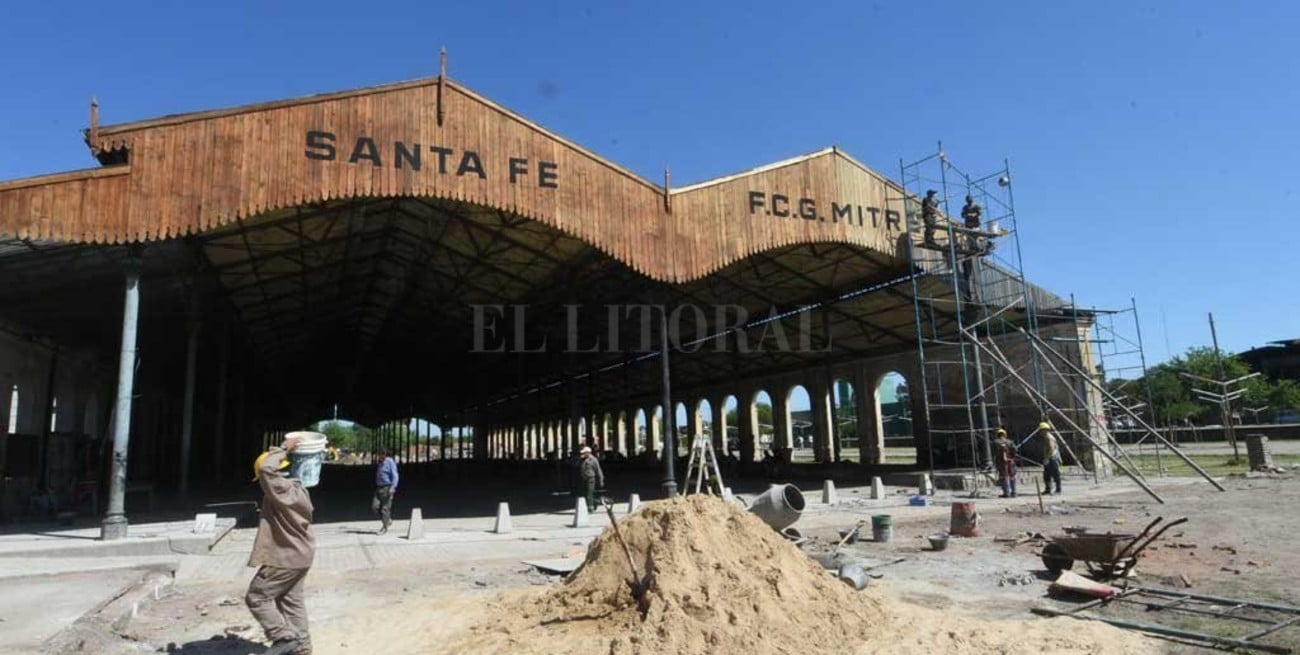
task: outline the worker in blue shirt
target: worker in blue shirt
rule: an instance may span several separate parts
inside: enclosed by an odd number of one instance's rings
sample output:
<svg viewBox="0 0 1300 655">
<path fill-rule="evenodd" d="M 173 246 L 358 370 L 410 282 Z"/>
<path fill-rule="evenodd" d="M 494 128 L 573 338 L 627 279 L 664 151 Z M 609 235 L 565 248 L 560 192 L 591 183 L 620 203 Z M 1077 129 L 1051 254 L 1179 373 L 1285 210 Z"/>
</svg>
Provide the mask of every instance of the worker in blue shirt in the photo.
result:
<svg viewBox="0 0 1300 655">
<path fill-rule="evenodd" d="M 396 462 L 390 455 L 387 449 L 380 449 L 378 453 L 379 459 L 376 469 L 375 483 L 376 489 L 371 503 L 372 510 L 381 520 L 382 526 L 378 534 L 386 534 L 391 523 L 391 509 L 393 497 L 397 489 L 400 476 Z"/>
</svg>

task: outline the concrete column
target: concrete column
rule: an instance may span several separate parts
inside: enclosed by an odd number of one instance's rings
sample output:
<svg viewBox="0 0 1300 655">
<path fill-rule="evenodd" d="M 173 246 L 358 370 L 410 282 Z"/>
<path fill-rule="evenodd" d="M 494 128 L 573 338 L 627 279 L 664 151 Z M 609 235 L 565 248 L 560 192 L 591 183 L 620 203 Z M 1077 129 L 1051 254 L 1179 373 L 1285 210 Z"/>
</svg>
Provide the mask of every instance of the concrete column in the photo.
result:
<svg viewBox="0 0 1300 655">
<path fill-rule="evenodd" d="M 647 424 L 648 442 L 652 451 L 658 457 L 662 456 L 663 440 L 663 424 L 662 417 L 647 411 Z"/>
<path fill-rule="evenodd" d="M 703 427 L 699 410 L 698 403 L 691 401 L 687 401 L 684 405 L 686 409 L 686 446 L 689 448 L 695 437 L 701 435 L 703 431 Z"/>
<path fill-rule="evenodd" d="M 793 448 L 793 436 L 791 430 L 789 408 L 789 389 L 780 390 L 772 397 L 773 407 L 773 425 L 774 431 L 773 448 Z"/>
<path fill-rule="evenodd" d="M 754 400 L 754 394 L 745 393 L 738 397 L 737 417 L 738 417 L 740 459 L 743 464 L 749 464 L 757 460 L 758 450 L 758 438 L 759 432 L 757 406 Z"/>
<path fill-rule="evenodd" d="M 725 405 L 726 395 L 719 399 L 714 399 L 710 401 L 712 436 L 712 443 L 715 449 L 719 452 L 728 453 L 729 449 L 727 436 L 726 413 Z"/>
<path fill-rule="evenodd" d="M 101 540 L 112 540 L 126 537 L 128 526 L 124 505 L 135 367 L 139 304 L 140 264 L 138 260 L 127 262 L 124 297 L 122 331 L 113 437 L 113 456 L 106 515 L 101 526 Z"/>
<path fill-rule="evenodd" d="M 872 377 L 863 369 L 856 370 L 854 408 L 857 421 L 857 432 L 859 443 L 859 457 L 864 464 L 880 464 L 884 462 L 883 435 L 876 394 L 876 390 Z"/>
<path fill-rule="evenodd" d="M 201 321 L 191 319 L 187 324 L 187 342 L 181 435 L 179 471 L 179 490 L 182 495 L 188 494 L 192 443 L 196 377 L 197 358 Z"/>
<path fill-rule="evenodd" d="M 617 451 L 624 456 L 630 455 L 629 444 L 629 418 L 626 412 L 620 412 L 614 416 L 615 424 L 615 437 L 617 444 Z"/>
<path fill-rule="evenodd" d="M 809 393 L 812 412 L 814 451 L 815 462 L 829 462 L 833 460 L 834 444 L 836 433 L 834 422 L 834 418 L 831 414 L 831 387 L 825 380 L 814 380 L 806 387 Z"/>
<path fill-rule="evenodd" d="M 626 446 L 626 454 L 630 457 L 638 454 L 638 428 L 636 416 L 639 409 L 635 407 L 625 410 L 627 439 Z"/>
</svg>

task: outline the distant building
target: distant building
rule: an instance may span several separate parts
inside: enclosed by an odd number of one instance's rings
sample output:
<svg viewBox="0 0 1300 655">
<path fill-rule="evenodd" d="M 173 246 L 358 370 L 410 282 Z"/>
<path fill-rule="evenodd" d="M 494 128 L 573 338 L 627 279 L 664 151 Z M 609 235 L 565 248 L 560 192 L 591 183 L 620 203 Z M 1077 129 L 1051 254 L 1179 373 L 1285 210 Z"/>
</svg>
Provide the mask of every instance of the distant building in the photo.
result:
<svg viewBox="0 0 1300 655">
<path fill-rule="evenodd" d="M 1266 346 L 1242 352 L 1237 356 L 1248 364 L 1253 372 L 1259 372 L 1271 379 L 1289 379 L 1300 381 L 1300 338 L 1269 342 Z"/>
</svg>

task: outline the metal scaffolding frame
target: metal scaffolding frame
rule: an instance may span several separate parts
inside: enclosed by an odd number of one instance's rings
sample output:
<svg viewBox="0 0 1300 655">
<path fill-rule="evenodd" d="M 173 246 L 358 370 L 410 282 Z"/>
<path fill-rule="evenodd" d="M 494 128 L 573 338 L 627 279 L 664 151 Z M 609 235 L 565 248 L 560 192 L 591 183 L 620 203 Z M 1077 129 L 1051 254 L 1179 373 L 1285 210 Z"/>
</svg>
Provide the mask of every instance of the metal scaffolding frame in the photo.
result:
<svg viewBox="0 0 1300 655">
<path fill-rule="evenodd" d="M 933 473 L 934 435 L 968 435 L 970 459 L 977 494 L 980 479 L 991 472 L 993 431 L 1002 426 L 1004 409 L 1029 407 L 1045 421 L 1055 418 L 1060 432 L 1088 446 L 1157 500 L 1163 502 L 1113 433 L 1119 422 L 1143 430 L 1140 443 L 1151 437 L 1159 452 L 1166 448 L 1222 491 L 1222 487 L 1138 413 L 1152 405 L 1135 299 L 1127 310 L 1080 310 L 1071 296 L 1068 303 L 1029 284 L 1025 277 L 1008 163 L 987 176 L 970 176 L 952 163 L 940 144 L 937 153 L 909 164 L 900 162 L 909 262 L 916 273 L 912 279 L 920 386 L 928 429 L 927 442 Z M 957 224 L 950 209 L 953 196 L 970 196 L 985 212 L 978 225 Z M 1143 398 L 1137 400 L 1107 388 L 1106 373 L 1141 376 Z M 1075 463 L 1069 471 L 1100 481 L 1098 462 L 1076 457 L 1066 438 L 1060 442 Z M 920 199 L 932 190 L 937 196 L 937 211 L 924 212 Z M 1025 357 L 1009 357 L 1000 344 L 1023 344 Z M 1066 338 L 1040 328 L 1051 323 L 1071 326 Z M 923 285 L 922 276 L 942 277 L 944 285 Z M 1097 370 L 1086 370 L 1079 362 L 1095 360 Z M 1066 391 L 1052 398 L 1047 383 Z M 1132 318 L 1133 338 L 1124 330 L 1126 318 Z M 960 380 L 960 389 L 945 388 L 954 379 Z"/>
<path fill-rule="evenodd" d="M 1001 408 L 1011 401 L 998 390 L 1010 375 L 984 359 L 985 355 L 970 342 L 968 329 L 991 338 L 1014 334 L 1013 328 L 1023 324 L 1037 331 L 1036 296 L 1024 276 L 1009 164 L 985 176 L 970 175 L 953 164 L 940 144 L 936 153 L 908 164 L 900 161 L 903 212 L 907 219 L 907 251 L 912 269 L 944 279 L 947 283 L 934 288 L 912 281 L 920 384 L 929 431 L 927 447 L 934 459 L 933 434 L 968 434 L 972 472 L 977 480 L 992 469 L 992 432 L 1002 425 Z M 970 196 L 983 210 L 979 226 L 967 227 L 953 219 L 953 197 Z M 939 212 L 933 221 L 924 218 L 920 199 L 930 190 L 937 192 Z M 1042 368 L 1036 354 L 1031 354 L 1032 378 L 1035 388 L 1042 390 Z M 961 378 L 961 391 L 945 390 L 944 379 Z M 1031 393 L 1024 396 L 1041 412 Z"/>
</svg>

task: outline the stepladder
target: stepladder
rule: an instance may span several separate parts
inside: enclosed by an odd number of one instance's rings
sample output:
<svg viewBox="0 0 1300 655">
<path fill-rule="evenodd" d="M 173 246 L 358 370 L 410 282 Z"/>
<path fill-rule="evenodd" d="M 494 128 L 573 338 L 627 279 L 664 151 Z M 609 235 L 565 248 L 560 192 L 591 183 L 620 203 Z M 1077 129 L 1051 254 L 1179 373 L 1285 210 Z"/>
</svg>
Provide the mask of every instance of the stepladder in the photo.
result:
<svg viewBox="0 0 1300 655">
<path fill-rule="evenodd" d="M 696 434 L 693 438 L 684 481 L 684 493 L 707 493 L 722 496 L 724 487 L 723 480 L 716 454 L 710 439 L 702 434 Z"/>
</svg>

